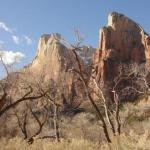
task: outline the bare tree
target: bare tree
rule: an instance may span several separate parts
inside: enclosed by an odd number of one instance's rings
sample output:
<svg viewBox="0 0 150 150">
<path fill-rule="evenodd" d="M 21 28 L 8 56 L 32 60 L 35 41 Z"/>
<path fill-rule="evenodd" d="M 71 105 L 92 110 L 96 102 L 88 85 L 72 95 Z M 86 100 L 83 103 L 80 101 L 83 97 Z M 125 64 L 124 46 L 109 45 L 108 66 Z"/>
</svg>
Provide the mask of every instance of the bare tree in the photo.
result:
<svg viewBox="0 0 150 150">
<path fill-rule="evenodd" d="M 24 111 L 23 113 L 23 117 L 22 115 L 23 120 L 21 120 L 16 110 L 14 108 L 14 116 L 16 116 L 18 124 L 19 127 L 24 136 L 24 139 L 27 139 L 28 138 L 27 131 L 27 118 L 28 114 L 27 111 Z"/>
<path fill-rule="evenodd" d="M 82 50 L 82 47 L 80 46 L 81 42 L 79 32 L 75 32 L 76 36 L 76 44 L 72 46 L 72 51 L 74 54 L 78 68 L 79 69 L 71 68 L 67 71 L 72 71 L 76 73 L 79 76 L 82 83 L 87 97 L 90 101 L 92 105 L 97 113 L 99 120 L 101 120 L 103 128 L 104 133 L 107 140 L 107 142 L 111 142 L 110 134 L 108 128 L 110 127 L 111 130 L 114 136 L 121 133 L 120 109 L 120 108 L 122 96 L 120 92 L 128 89 L 129 93 L 131 89 L 137 94 L 142 94 L 149 89 L 149 86 L 146 80 L 146 74 L 144 69 L 143 73 L 141 69 L 138 64 L 134 63 L 126 64 L 120 63 L 118 66 L 118 74 L 114 79 L 113 83 L 113 87 L 110 89 L 111 88 L 106 89 L 106 87 L 102 85 L 104 83 L 99 83 L 96 78 L 92 76 L 90 82 L 92 82 L 92 84 L 96 90 L 91 87 L 89 83 L 86 79 L 86 74 L 83 70 L 82 65 L 80 59 L 77 52 Z M 95 99 L 92 95 L 92 91 L 93 92 L 97 94 L 102 106 L 103 106 L 105 116 L 103 116 L 103 110 L 96 104 Z M 120 88 L 120 84 L 124 84 L 123 83 L 124 80 L 129 80 L 132 84 L 131 83 L 128 87 L 124 86 L 121 90 Z M 105 93 L 106 90 L 111 90 L 108 92 L 111 92 L 113 97 L 112 98 L 108 100 L 107 95 Z M 140 89 L 137 85 L 139 85 L 139 80 L 141 82 L 141 86 Z M 113 99 L 113 105 L 111 108 L 110 103 Z M 142 67 L 145 68 L 145 67 L 146 66 Z"/>
<path fill-rule="evenodd" d="M 85 74 L 85 72 L 83 71 L 80 59 L 77 53 L 77 51 L 81 51 L 81 47 L 80 46 L 81 42 L 79 32 L 75 32 L 76 36 L 76 41 L 75 45 L 72 45 L 72 51 L 74 54 L 75 58 L 78 68 L 79 69 L 72 68 L 67 71 L 72 71 L 76 73 L 80 78 L 80 79 L 83 84 L 83 85 L 85 92 L 86 96 L 89 100 L 97 113 L 99 121 L 100 120 L 101 120 L 103 129 L 107 142 L 109 142 L 110 144 L 111 141 L 109 133 L 107 127 L 105 120 L 99 108 L 95 102 L 92 96 L 89 88 L 89 84 L 86 79 Z"/>
<path fill-rule="evenodd" d="M 48 111 L 44 106 L 44 113 L 43 120 L 40 120 L 38 116 L 33 110 L 33 105 L 31 106 L 30 107 L 29 103 L 39 101 L 39 100 L 44 98 L 47 92 L 49 92 L 48 89 L 45 91 L 36 90 L 36 88 L 34 84 L 30 84 L 22 79 L 21 78 L 21 74 L 23 77 L 23 74 L 19 72 L 11 73 L 9 71 L 2 58 L 1 57 L 1 62 L 7 74 L 7 75 L 4 79 L 0 81 L 0 117 L 2 120 L 2 116 L 5 114 L 10 117 L 10 116 L 14 117 L 15 116 L 17 120 L 18 126 L 23 134 L 24 135 L 24 139 L 28 139 L 30 141 L 35 138 L 35 137 L 41 133 L 42 129 L 48 118 L 48 114 L 47 111 Z M 30 120 L 31 116 L 35 121 L 35 122 L 39 127 L 35 133 L 31 133 L 31 135 L 28 135 L 28 131 L 27 128 L 28 124 L 28 120 Z M 12 90 L 16 90 L 13 92 L 18 94 L 17 95 L 16 97 L 12 96 Z M 11 112 L 14 112 L 14 115 L 11 115 Z M 19 95 L 19 90 L 22 93 L 20 94 Z M 19 74 L 19 78 L 17 80 L 17 78 Z M 19 84 L 20 82 L 21 80 L 21 84 Z M 21 112 L 20 110 L 21 107 Z M 30 112 L 30 117 L 29 115 Z"/>
</svg>

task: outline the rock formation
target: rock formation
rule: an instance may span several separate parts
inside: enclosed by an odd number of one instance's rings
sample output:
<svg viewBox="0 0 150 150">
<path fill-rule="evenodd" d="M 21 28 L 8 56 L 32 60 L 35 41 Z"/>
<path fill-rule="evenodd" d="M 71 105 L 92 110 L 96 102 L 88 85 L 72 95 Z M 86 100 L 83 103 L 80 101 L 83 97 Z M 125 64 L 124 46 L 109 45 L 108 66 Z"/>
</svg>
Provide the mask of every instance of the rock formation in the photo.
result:
<svg viewBox="0 0 150 150">
<path fill-rule="evenodd" d="M 24 69 L 32 72 L 35 76 L 39 75 L 38 76 L 43 73 L 45 75 L 44 77 L 45 79 L 43 80 L 47 81 L 48 79 L 52 79 L 55 81 L 56 81 L 61 78 L 59 77 L 65 73 L 67 77 L 68 82 L 69 81 L 69 77 L 70 75 L 72 81 L 71 73 L 73 75 L 72 73 L 68 72 L 68 70 L 74 68 L 74 69 L 78 69 L 78 66 L 74 55 L 72 51 L 73 47 L 61 37 L 61 35 L 57 33 L 53 33 L 55 34 L 48 34 L 42 35 L 39 41 L 37 52 L 36 56 L 32 63 L 27 68 L 29 69 Z M 78 56 L 81 62 L 81 64 L 84 70 L 84 63 L 91 63 L 92 57 L 94 50 L 92 47 L 84 46 L 83 47 L 80 52 L 79 50 L 78 52 L 79 56 Z M 67 75 L 68 73 L 68 77 Z"/>
<path fill-rule="evenodd" d="M 78 71 L 78 66 L 76 62 L 75 56 L 72 51 L 72 46 L 63 39 L 60 34 L 56 33 L 54 34 L 48 34 L 42 35 L 39 41 L 37 52 L 36 56 L 32 63 L 24 69 L 25 74 L 30 74 L 33 78 L 37 80 L 41 80 L 42 78 L 42 82 L 46 84 L 52 82 L 56 85 L 60 92 L 64 94 L 66 99 L 70 100 L 68 101 L 73 101 L 75 97 L 79 97 L 78 98 L 79 101 L 82 96 L 82 86 L 81 82 L 78 81 L 77 75 L 73 72 L 68 71 L 71 69 L 77 69 Z M 83 71 L 84 69 L 84 65 L 82 60 L 80 59 L 81 61 Z"/>
<path fill-rule="evenodd" d="M 57 34 L 48 34 L 42 35 L 39 41 L 38 47 L 37 49 L 37 53 L 35 58 L 28 68 L 33 74 L 37 76 L 43 73 L 44 75 L 44 80 L 50 79 L 50 78 L 55 80 L 56 81 L 61 76 L 59 75 L 64 73 L 63 72 L 72 67 L 74 67 L 75 58 L 71 50 L 70 51 L 71 47 L 69 44 L 65 44 L 62 42 L 64 42 L 60 34 L 56 33 Z"/>
<path fill-rule="evenodd" d="M 87 81 L 90 75 L 91 71 L 86 69 L 89 64 L 93 64 L 94 70 L 92 75 L 97 79 L 98 83 L 104 83 L 104 86 L 107 90 L 106 94 L 110 95 L 111 90 L 114 85 L 114 79 L 118 74 L 118 70 L 119 64 L 127 64 L 131 63 L 142 64 L 146 65 L 147 68 L 150 72 L 150 38 L 139 25 L 124 15 L 114 12 L 109 15 L 108 20 L 108 25 L 100 30 L 100 37 L 99 46 L 96 51 L 93 57 L 93 62 L 91 62 L 91 56 L 94 50 L 93 47 L 83 46 L 82 51 L 78 52 L 79 56 L 78 56 L 81 63 L 82 68 L 84 72 L 88 72 Z M 31 64 L 21 69 L 19 73 L 13 73 L 12 77 L 15 82 L 11 86 L 15 84 L 19 87 L 21 83 L 22 84 L 21 80 L 24 80 L 26 82 L 32 82 L 33 84 L 41 82 L 44 86 L 51 82 L 55 83 L 60 88 L 61 92 L 65 95 L 66 99 L 74 99 L 75 97 L 79 97 L 76 99 L 83 99 L 84 91 L 82 87 L 83 85 L 76 74 L 67 70 L 74 69 L 79 70 L 74 53 L 72 51 L 72 46 L 62 38 L 60 34 L 56 33 L 54 34 L 46 34 L 42 35 L 39 41 L 36 57 Z M 9 87 L 14 94 L 13 96 L 19 95 L 19 88 L 13 88 Z M 126 83 L 127 85 L 130 83 Z"/>
<path fill-rule="evenodd" d="M 72 50 L 73 47 L 69 44 L 62 38 L 60 34 L 45 34 L 47 35 L 42 35 L 39 41 L 37 52 L 36 56 L 32 63 L 28 65 L 22 69 L 16 72 L 9 74 L 6 79 L 0 81 L 0 110 L 3 110 L 4 106 L 8 105 L 12 102 L 16 102 L 19 99 L 23 97 L 32 89 L 29 96 L 31 97 L 40 95 L 46 91 L 48 91 L 49 98 L 43 95 L 40 99 L 33 101 L 26 101 L 21 103 L 15 107 L 15 111 L 20 114 L 18 116 L 24 116 L 26 112 L 28 113 L 27 103 L 29 103 L 35 113 L 38 109 L 38 114 L 42 114 L 45 113 L 45 106 L 51 112 L 54 108 L 49 101 L 53 100 L 62 107 L 58 109 L 65 113 L 73 114 L 77 112 L 77 109 L 83 100 L 84 94 L 83 84 L 75 72 L 69 71 L 73 69 L 79 70 L 76 59 L 75 55 Z M 20 133 L 17 122 L 13 122 L 13 118 L 9 119 L 9 123 L 11 120 L 13 123 L 13 127 L 9 125 L 6 118 L 9 118 L 9 114 L 5 114 L 7 115 L 0 117 L 0 123 L 6 128 L 7 132 L 13 132 L 15 128 L 15 134 L 22 136 Z M 81 70 L 85 71 L 84 61 L 79 55 L 78 58 L 81 64 Z M 34 118 L 30 114 L 28 118 L 31 122 L 35 122 Z M 0 134 L 5 136 L 6 131 L 0 128 Z M 7 92 L 7 95 L 3 94 L 4 92 L 2 87 L 6 87 L 5 91 Z M 10 113 L 14 113 L 12 108 L 10 111 Z M 32 130 L 32 131 L 37 127 L 33 126 Z"/>
<path fill-rule="evenodd" d="M 84 87 L 83 86 L 76 73 L 74 72 L 69 71 L 69 70 L 74 69 L 78 70 L 78 67 L 75 55 L 72 51 L 72 46 L 62 38 L 60 34 L 56 33 L 52 34 L 46 34 L 42 35 L 40 39 L 38 44 L 36 57 L 34 59 L 31 64 L 28 65 L 22 69 L 17 73 L 14 73 L 10 75 L 12 83 L 9 87 L 11 93 L 11 97 L 15 98 L 20 96 L 21 94 L 22 96 L 25 91 L 20 87 L 27 86 L 26 84 L 33 86 L 34 86 L 34 89 L 38 88 L 35 86 L 40 86 L 44 88 L 44 89 L 48 86 L 53 86 L 58 90 L 60 95 L 60 98 L 62 93 L 66 100 L 67 98 L 67 102 L 73 103 L 77 103 L 81 101 L 81 99 L 83 100 L 84 91 L 82 87 Z M 79 52 L 81 56 L 78 56 L 79 59 L 81 64 L 82 70 L 85 71 L 87 70 L 84 64 L 85 63 L 91 63 L 90 58 L 92 58 L 92 50 L 94 50 L 90 47 L 86 47 L 84 46 L 83 48 L 86 53 L 89 57 L 85 57 L 84 52 Z"/>
<path fill-rule="evenodd" d="M 116 12 L 112 12 L 108 17 L 108 23 L 106 27 L 103 27 L 100 31 L 100 37 L 99 46 L 94 55 L 93 60 L 95 70 L 94 73 L 95 78 L 100 82 L 98 83 L 103 82 L 105 87 L 109 90 L 107 91 L 112 91 L 112 87 L 114 86 L 114 81 L 115 77 L 119 74 L 118 69 L 120 63 L 128 64 L 131 63 L 141 64 L 143 63 L 148 65 L 146 66 L 149 66 L 150 50 L 150 38 L 139 25 L 130 19 L 123 15 Z"/>
<path fill-rule="evenodd" d="M 16 105 L 8 112 L 0 118 L 0 126 L 4 125 L 5 129 L 0 127 L 0 135 L 5 136 L 8 134 L 13 137 L 21 134 L 18 127 L 20 127 L 19 118 L 24 122 L 21 126 L 25 126 L 26 122 L 29 122 L 27 128 L 31 127 L 31 131 L 38 127 L 38 122 L 36 128 L 34 123 L 37 119 L 34 117 L 33 112 L 41 118 L 42 120 L 45 115 L 41 115 L 46 113 L 45 108 L 50 112 L 50 117 L 57 117 L 53 115 L 54 107 L 50 104 L 57 104 L 57 106 L 61 106 L 61 112 L 72 114 L 83 110 L 78 108 L 83 100 L 86 100 L 85 93 L 96 97 L 100 93 L 92 82 L 94 77 L 98 84 L 102 89 L 104 96 L 109 103 L 113 102 L 113 98 L 112 91 L 115 84 L 114 80 L 120 73 L 120 65 L 125 65 L 136 64 L 139 68 L 144 63 L 144 71 L 146 70 L 150 72 L 150 36 L 144 31 L 142 27 L 124 15 L 114 12 L 108 16 L 108 25 L 100 30 L 100 38 L 99 45 L 94 55 L 92 61 L 91 56 L 95 50 L 91 47 L 87 46 L 83 46 L 80 50 L 77 51 L 77 56 L 72 52 L 74 47 L 64 40 L 59 33 L 51 34 L 46 34 L 42 35 L 39 41 L 37 49 L 37 53 L 32 63 L 21 69 L 19 71 L 8 74 L 7 78 L 0 81 L 0 110 L 2 110 L 14 102 L 19 101 L 22 103 Z M 122 96 L 120 100 L 134 100 L 136 95 L 129 89 L 127 92 L 122 90 L 129 86 L 136 86 L 139 90 L 140 85 L 137 81 L 133 82 L 128 78 L 121 81 L 116 89 L 118 96 Z M 85 92 L 83 84 L 79 76 L 71 70 L 75 69 L 78 73 L 79 67 L 76 58 L 79 58 L 81 69 L 84 73 L 85 79 L 89 85 Z M 52 118 L 50 118 L 46 126 L 50 126 Z M 11 119 L 9 114 L 14 115 L 18 118 L 15 120 L 13 116 Z M 20 101 L 21 97 L 26 98 L 27 101 Z M 146 77 L 150 82 L 150 73 Z M 48 91 L 49 97 L 42 91 Z M 99 99 L 94 101 L 99 105 Z M 31 100 L 36 95 L 35 101 Z M 52 124 L 52 128 L 54 128 L 54 121 Z M 130 68 L 125 68 L 128 72 Z M 87 107 L 88 103 L 82 107 Z M 43 132 L 46 133 L 45 126 Z M 40 97 L 41 93 L 45 94 Z M 125 74 L 124 70 L 121 74 Z M 134 77 L 134 73 L 130 75 Z M 53 100 L 53 103 L 48 102 Z M 51 131 L 47 130 L 48 134 Z M 29 137 L 31 136 L 29 130 Z M 89 89 L 91 85 L 92 89 Z M 30 96 L 27 99 L 26 96 Z M 99 92 L 98 94 L 94 91 Z M 12 122 L 14 123 L 7 123 Z"/>
</svg>

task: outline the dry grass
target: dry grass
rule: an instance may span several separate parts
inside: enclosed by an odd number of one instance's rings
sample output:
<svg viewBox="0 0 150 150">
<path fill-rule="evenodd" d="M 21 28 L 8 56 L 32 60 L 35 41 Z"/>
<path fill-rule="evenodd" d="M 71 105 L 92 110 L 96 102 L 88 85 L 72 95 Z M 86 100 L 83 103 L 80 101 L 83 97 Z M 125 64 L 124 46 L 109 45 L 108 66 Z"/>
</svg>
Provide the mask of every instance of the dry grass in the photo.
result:
<svg viewBox="0 0 150 150">
<path fill-rule="evenodd" d="M 85 140 L 81 139 L 74 139 L 67 141 L 69 140 L 62 140 L 60 143 L 54 142 L 47 140 L 37 140 L 31 145 L 30 145 L 20 138 L 15 138 L 8 140 L 4 138 L 3 137 L 0 141 L 0 150 L 150 150 L 150 140 L 148 136 L 148 132 L 143 133 L 145 134 L 139 135 L 138 135 L 131 131 L 129 135 L 121 134 L 123 135 L 113 138 L 112 144 L 102 143 L 100 144 Z"/>
<path fill-rule="evenodd" d="M 61 135 L 63 139 L 60 143 L 55 142 L 48 139 L 41 140 L 37 140 L 32 144 L 30 145 L 25 141 L 18 137 L 9 140 L 6 138 L 0 138 L 0 150 L 150 150 L 150 101 L 142 100 L 135 104 L 131 103 L 128 103 L 124 105 L 120 112 L 122 124 L 123 124 L 122 129 L 122 134 L 113 138 L 111 144 L 105 143 L 103 132 L 99 122 L 95 121 L 97 120 L 95 115 L 91 113 L 81 113 L 71 118 L 64 117 L 60 123 L 60 127 Z"/>
<path fill-rule="evenodd" d="M 31 145 L 30 145 L 24 141 L 19 138 L 14 138 L 10 140 L 2 139 L 1 138 L 0 145 L 0 150 L 78 150 L 97 150 L 99 146 L 98 145 L 98 144 L 86 141 L 87 140 L 79 140 L 73 139 L 70 141 L 64 141 L 66 140 L 59 142 L 61 143 L 54 142 L 47 140 L 37 140 Z"/>
<path fill-rule="evenodd" d="M 129 133 L 129 129 L 130 131 L 131 129 L 138 134 L 143 134 L 145 131 L 146 129 L 149 133 L 150 136 L 150 100 L 144 101 L 146 100 L 142 100 L 140 101 L 136 104 L 128 103 L 124 105 L 123 109 L 120 114 L 120 116 L 122 123 L 122 131 L 125 133 Z"/>
<path fill-rule="evenodd" d="M 100 148 L 103 150 L 150 150 L 150 138 L 148 133 L 147 130 L 144 134 L 140 135 L 137 134 L 132 131 L 129 131 L 131 132 L 127 135 L 123 134 L 120 136 L 113 138 L 113 139 L 112 143 L 108 145 L 109 144 L 102 144 L 104 145 Z"/>
</svg>

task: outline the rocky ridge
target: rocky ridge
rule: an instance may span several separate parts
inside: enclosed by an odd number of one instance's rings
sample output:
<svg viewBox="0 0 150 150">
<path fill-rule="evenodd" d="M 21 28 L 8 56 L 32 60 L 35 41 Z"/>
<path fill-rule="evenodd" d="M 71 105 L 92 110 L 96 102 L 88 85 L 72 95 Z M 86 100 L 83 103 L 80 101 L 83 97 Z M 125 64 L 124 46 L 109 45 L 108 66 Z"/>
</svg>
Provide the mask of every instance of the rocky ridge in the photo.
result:
<svg viewBox="0 0 150 150">
<path fill-rule="evenodd" d="M 99 45 L 94 54 L 95 49 L 89 46 L 83 46 L 81 50 L 82 51 L 78 51 L 78 56 L 80 60 L 83 71 L 86 72 L 87 66 L 92 64 L 95 72 L 88 71 L 88 75 L 87 80 L 88 80 L 90 76 L 94 76 L 100 84 L 102 81 L 107 90 L 111 89 L 114 85 L 114 80 L 118 73 L 118 68 L 120 63 L 128 64 L 130 62 L 138 64 L 144 64 L 148 71 L 150 70 L 150 61 L 149 63 L 150 55 L 150 39 L 149 35 L 145 33 L 141 26 L 125 16 L 116 12 L 112 12 L 108 17 L 108 22 L 107 26 L 100 29 L 100 36 Z M 21 70 L 21 74 L 17 75 L 17 78 L 15 82 L 19 87 L 20 81 L 21 76 L 23 76 L 24 80 L 28 81 L 29 79 L 33 81 L 31 82 L 40 81 L 43 85 L 52 81 L 59 86 L 62 91 L 61 92 L 65 94 L 66 99 L 70 100 L 69 96 L 73 99 L 78 97 L 78 99 L 84 99 L 84 94 L 83 86 L 79 78 L 76 73 L 70 72 L 67 70 L 74 69 L 79 69 L 76 60 L 74 53 L 72 51 L 73 46 L 64 40 L 60 34 L 57 33 L 53 34 L 46 34 L 42 35 L 40 39 L 38 44 L 36 56 L 30 65 L 26 66 Z M 93 60 L 90 58 L 93 54 Z M 107 91 L 106 94 L 111 95 Z M 16 95 L 16 90 L 13 95 Z M 122 86 L 126 86 L 124 83 Z"/>
<path fill-rule="evenodd" d="M 117 77 L 119 73 L 118 69 L 120 64 L 126 64 L 134 63 L 138 65 L 144 64 L 146 69 L 150 71 L 148 65 L 149 67 L 150 41 L 150 37 L 145 32 L 140 25 L 136 23 L 127 17 L 122 14 L 116 13 L 118 12 L 114 12 L 108 15 L 108 24 L 100 30 L 100 35 L 99 46 L 96 51 L 93 58 L 93 62 L 95 70 L 93 76 L 97 79 L 99 83 L 103 82 L 105 87 L 108 89 L 112 89 L 114 85 L 114 81 L 115 77 Z M 125 83 L 121 86 L 128 86 Z M 111 94 L 106 93 L 109 95 Z"/>
</svg>

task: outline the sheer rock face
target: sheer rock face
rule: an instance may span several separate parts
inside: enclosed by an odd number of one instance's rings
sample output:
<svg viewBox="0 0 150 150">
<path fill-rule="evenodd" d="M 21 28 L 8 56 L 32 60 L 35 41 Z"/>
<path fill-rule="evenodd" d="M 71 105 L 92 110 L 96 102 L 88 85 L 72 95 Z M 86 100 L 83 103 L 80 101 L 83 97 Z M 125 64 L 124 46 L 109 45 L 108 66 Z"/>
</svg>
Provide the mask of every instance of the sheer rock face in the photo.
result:
<svg viewBox="0 0 150 150">
<path fill-rule="evenodd" d="M 38 43 L 37 53 L 35 58 L 29 68 L 30 71 L 37 76 L 38 75 L 44 75 L 45 80 L 50 79 L 50 78 L 56 80 L 60 77 L 60 74 L 62 74 L 70 68 L 71 70 L 71 67 L 75 67 L 74 60 L 75 62 L 75 58 L 72 52 L 69 48 L 70 45 L 64 44 L 60 34 L 56 33 L 57 34 L 46 34 L 40 37 L 39 44 Z"/>
<path fill-rule="evenodd" d="M 34 93 L 38 93 L 38 86 L 40 86 L 45 89 L 52 84 L 53 84 L 55 91 L 56 94 L 60 100 L 64 99 L 64 98 L 72 105 L 78 105 L 84 97 L 84 92 L 83 85 L 77 74 L 71 70 L 75 69 L 78 70 L 78 66 L 75 55 L 72 50 L 73 48 L 70 44 L 63 39 L 60 34 L 56 33 L 54 34 L 46 34 L 42 35 L 40 39 L 38 44 L 36 56 L 32 62 L 32 63 L 28 65 L 22 69 L 17 73 L 11 73 L 10 75 L 11 85 L 8 86 L 10 91 L 9 95 L 15 99 L 17 99 L 26 92 L 25 87 L 27 87 L 31 85 L 34 89 Z M 84 72 L 88 72 L 86 76 L 88 81 L 91 71 L 90 69 L 89 71 L 85 65 L 86 62 L 91 63 L 90 57 L 92 60 L 92 54 L 91 54 L 94 49 L 93 50 L 90 46 L 83 49 L 87 52 L 88 50 L 88 55 L 87 60 L 83 52 L 81 51 L 78 56 L 78 57 L 81 64 L 81 68 Z M 61 93 L 63 93 L 63 98 L 62 97 Z"/>
<path fill-rule="evenodd" d="M 139 64 L 143 63 L 147 63 L 147 65 L 149 64 L 150 54 L 150 38 L 143 30 L 139 25 L 130 19 L 123 15 L 115 12 L 114 12 L 109 15 L 108 20 L 108 25 L 100 30 L 100 37 L 99 46 L 94 55 L 93 60 L 95 71 L 94 75 L 100 84 L 100 81 L 104 83 L 106 88 L 108 88 L 112 89 L 114 83 L 113 82 L 114 78 L 118 75 L 118 69 L 119 63 L 128 63 L 130 62 Z"/>
<path fill-rule="evenodd" d="M 150 36 L 144 33 L 144 31 L 140 32 L 142 33 L 142 42 L 144 46 L 145 50 L 146 62 L 146 68 L 147 66 L 149 73 L 150 71 Z"/>
<path fill-rule="evenodd" d="M 31 85 L 36 95 L 39 94 L 39 87 L 37 86 L 41 86 L 42 89 L 47 90 L 51 85 L 51 87 L 59 100 L 61 101 L 63 99 L 61 94 L 63 93 L 63 96 L 67 101 L 68 102 L 73 104 L 71 105 L 75 105 L 74 103 L 79 103 L 84 96 L 83 91 L 82 84 L 79 78 L 75 72 L 69 70 L 75 69 L 78 70 L 78 67 L 74 53 L 73 53 L 71 45 L 66 42 L 61 36 L 61 35 L 57 33 L 55 34 L 46 34 L 42 36 L 41 37 L 38 44 L 36 57 L 34 59 L 31 64 L 30 64 L 22 69 L 17 73 L 14 73 L 10 74 L 9 80 L 11 80 L 9 87 L 9 95 L 15 99 L 17 99 L 23 95 L 24 95 L 26 91 L 25 88 Z M 81 67 L 84 71 L 85 66 L 81 58 L 78 56 L 81 63 Z"/>
<path fill-rule="evenodd" d="M 63 39 L 60 34 L 56 33 L 54 34 L 48 34 L 42 35 L 39 41 L 37 52 L 36 56 L 32 63 L 25 69 L 25 73 L 30 74 L 31 74 L 32 77 L 37 79 L 40 80 L 42 79 L 43 83 L 47 83 L 53 80 L 56 85 L 60 88 L 67 98 L 71 95 L 82 97 L 82 92 L 81 88 L 82 84 L 78 80 L 77 74 L 68 70 L 73 69 L 79 70 L 78 69 L 78 67 L 75 56 L 71 49 L 72 49 L 72 46 Z M 84 70 L 84 66 L 83 62 L 79 57 L 79 61 L 80 60 L 82 65 L 82 69 Z"/>
<path fill-rule="evenodd" d="M 32 63 L 29 67 L 29 70 L 35 74 L 38 74 L 39 76 L 39 72 L 45 74 L 45 80 L 49 79 L 50 78 L 56 80 L 54 81 L 58 80 L 63 73 L 71 75 L 70 74 L 68 70 L 69 69 L 73 69 L 71 68 L 78 69 L 78 67 L 75 56 L 72 51 L 73 47 L 62 38 L 60 34 L 56 33 L 54 34 L 46 34 L 44 35 L 40 38 L 37 50 L 37 53 L 35 58 Z M 88 47 L 84 46 L 83 49 L 84 50 L 79 51 L 78 56 L 80 61 L 83 68 L 84 70 L 84 63 L 90 63 L 91 60 L 90 59 L 92 55 L 92 51 L 94 54 L 94 50 L 92 47 Z"/>
</svg>

